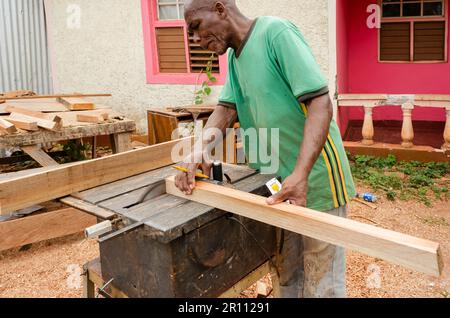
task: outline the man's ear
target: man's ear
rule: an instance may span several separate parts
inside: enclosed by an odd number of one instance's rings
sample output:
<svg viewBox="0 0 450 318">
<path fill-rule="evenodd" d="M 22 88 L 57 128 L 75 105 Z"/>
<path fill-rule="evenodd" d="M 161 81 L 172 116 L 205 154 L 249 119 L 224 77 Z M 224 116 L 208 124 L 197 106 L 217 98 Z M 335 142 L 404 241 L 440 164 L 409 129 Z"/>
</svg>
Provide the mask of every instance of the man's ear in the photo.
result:
<svg viewBox="0 0 450 318">
<path fill-rule="evenodd" d="M 225 18 L 227 15 L 227 9 L 223 3 L 219 1 L 215 3 L 215 10 L 218 15 L 222 18 Z"/>
</svg>

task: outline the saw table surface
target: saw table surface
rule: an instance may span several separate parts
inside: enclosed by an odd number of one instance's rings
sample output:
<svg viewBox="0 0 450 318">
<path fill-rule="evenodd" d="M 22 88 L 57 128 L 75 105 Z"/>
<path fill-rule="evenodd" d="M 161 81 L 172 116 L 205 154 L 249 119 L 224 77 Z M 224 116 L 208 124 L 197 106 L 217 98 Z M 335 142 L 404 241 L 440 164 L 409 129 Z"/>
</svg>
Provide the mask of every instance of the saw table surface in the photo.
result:
<svg viewBox="0 0 450 318">
<path fill-rule="evenodd" d="M 155 238 L 163 242 L 168 242 L 195 228 L 205 224 L 223 214 L 223 212 L 213 213 L 206 213 L 213 209 L 208 206 L 166 194 L 164 188 L 159 190 L 159 195 L 155 198 L 139 203 L 139 201 L 149 188 L 171 176 L 178 173 L 174 168 L 170 166 L 115 182 L 74 194 L 71 196 L 86 203 L 116 214 L 122 217 L 127 225 L 145 220 L 145 225 L 152 229 Z M 248 192 L 254 190 L 257 183 L 261 187 L 274 176 L 262 175 L 246 166 L 224 165 L 224 173 L 228 174 L 233 182 L 238 181 L 235 185 L 237 189 Z M 83 210 L 83 206 L 73 204 L 73 206 Z"/>
<path fill-rule="evenodd" d="M 114 280 L 111 284 L 130 297 L 218 297 L 224 293 L 272 258 L 276 247 L 276 239 L 275 228 L 259 222 L 233 215 L 225 211 L 171 195 L 166 194 L 164 179 L 178 173 L 173 167 L 166 167 L 75 194 L 63 202 L 79 209 L 101 216 L 105 219 L 119 216 L 122 224 L 113 232 L 100 237 L 100 265 L 104 281 Z M 262 195 L 270 195 L 264 184 L 274 176 L 263 175 L 245 166 L 224 165 L 224 172 L 231 177 L 233 188 Z M 157 184 L 159 184 L 147 199 L 140 203 L 141 197 Z"/>
</svg>

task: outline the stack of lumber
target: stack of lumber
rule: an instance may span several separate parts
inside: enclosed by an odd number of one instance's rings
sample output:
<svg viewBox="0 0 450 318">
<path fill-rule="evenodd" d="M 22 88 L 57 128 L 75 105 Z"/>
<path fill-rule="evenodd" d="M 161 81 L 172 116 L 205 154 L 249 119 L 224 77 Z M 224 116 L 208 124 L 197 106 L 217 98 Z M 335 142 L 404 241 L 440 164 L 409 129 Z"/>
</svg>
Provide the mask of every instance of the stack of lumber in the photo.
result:
<svg viewBox="0 0 450 318">
<path fill-rule="evenodd" d="M 111 96 L 107 94 L 87 95 L 68 95 L 34 96 L 30 94 L 33 92 L 15 92 L 15 94 L 9 93 L 1 96 L 3 102 L 0 106 L 0 134 L 13 134 L 23 132 L 33 132 L 41 130 L 58 131 L 64 127 L 81 125 L 86 124 L 99 124 L 107 122 L 112 114 L 112 109 L 104 106 L 98 105 L 84 99 L 85 96 Z"/>
<path fill-rule="evenodd" d="M 8 99 L 10 98 L 29 97 L 37 95 L 34 92 L 25 90 L 20 90 L 22 91 L 13 91 L 4 93 L 0 93 L 0 104 L 5 103 L 5 99 L 8 98 Z"/>
</svg>

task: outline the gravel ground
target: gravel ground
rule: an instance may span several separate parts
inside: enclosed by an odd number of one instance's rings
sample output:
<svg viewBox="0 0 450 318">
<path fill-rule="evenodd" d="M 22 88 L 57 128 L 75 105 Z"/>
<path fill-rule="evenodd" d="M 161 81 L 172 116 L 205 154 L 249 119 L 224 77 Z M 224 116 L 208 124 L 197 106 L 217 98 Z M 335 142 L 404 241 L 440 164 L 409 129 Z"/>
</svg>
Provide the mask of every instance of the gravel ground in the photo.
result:
<svg viewBox="0 0 450 318">
<path fill-rule="evenodd" d="M 358 298 L 403 297 L 448 297 L 450 292 L 450 210 L 448 206 L 449 201 L 435 201 L 433 207 L 429 208 L 418 202 L 390 202 L 383 198 L 376 204 L 379 208 L 373 209 L 357 202 L 353 202 L 350 206 L 349 215 L 352 219 L 435 241 L 441 244 L 445 264 L 444 273 L 440 278 L 436 278 L 411 271 L 400 266 L 392 265 L 384 261 L 353 252 L 348 252 L 347 263 L 347 280 L 348 296 Z M 35 244 L 28 248 L 14 249 L 0 253 L 0 297 L 53 297 L 57 298 L 72 297 L 81 297 L 82 291 L 78 288 L 81 281 L 79 275 L 83 264 L 99 256 L 98 244 L 91 240 L 84 240 L 80 234 L 67 237 Z M 255 297 L 255 285 L 243 292 L 242 297 Z M 262 280 L 270 286 L 270 277 L 266 277 Z M 360 191 L 369 190 L 359 186 Z"/>
</svg>

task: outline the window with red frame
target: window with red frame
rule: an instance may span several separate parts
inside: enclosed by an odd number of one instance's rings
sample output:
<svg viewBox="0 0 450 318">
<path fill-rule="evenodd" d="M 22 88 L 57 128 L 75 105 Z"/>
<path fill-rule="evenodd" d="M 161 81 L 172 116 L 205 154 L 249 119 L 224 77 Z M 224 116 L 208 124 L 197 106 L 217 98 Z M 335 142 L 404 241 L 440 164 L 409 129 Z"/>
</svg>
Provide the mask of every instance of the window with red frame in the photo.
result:
<svg viewBox="0 0 450 318">
<path fill-rule="evenodd" d="M 447 0 L 382 0 L 382 20 L 380 34 L 380 61 L 405 62 L 426 62 L 428 61 L 443 62 L 447 60 L 447 8 L 446 9 Z"/>
<path fill-rule="evenodd" d="M 157 57 L 159 69 L 159 73 L 200 73 L 206 69 L 208 61 L 212 60 L 213 73 L 219 73 L 219 57 L 213 52 L 201 48 L 200 45 L 195 43 L 192 36 L 185 33 L 187 31 L 184 20 L 184 0 L 150 0 L 155 2 L 156 17 L 154 25 L 155 39 L 157 51 Z"/>
</svg>

